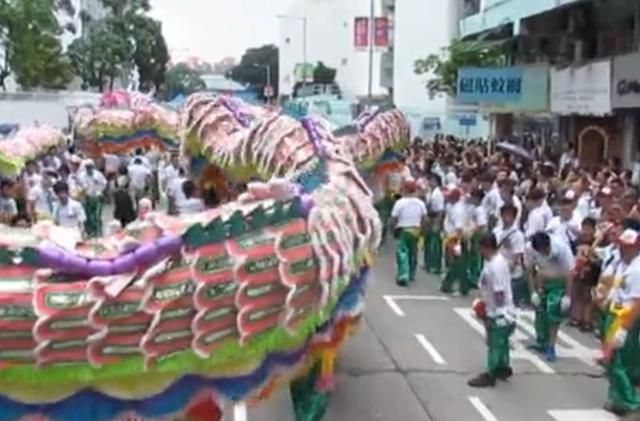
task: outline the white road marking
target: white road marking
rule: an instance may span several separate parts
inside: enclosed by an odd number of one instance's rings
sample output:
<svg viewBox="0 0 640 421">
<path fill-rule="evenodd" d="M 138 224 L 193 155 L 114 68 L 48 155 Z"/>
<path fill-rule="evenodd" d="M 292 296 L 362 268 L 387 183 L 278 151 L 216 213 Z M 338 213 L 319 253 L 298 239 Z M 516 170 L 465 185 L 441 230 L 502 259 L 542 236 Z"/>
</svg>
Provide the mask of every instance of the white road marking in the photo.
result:
<svg viewBox="0 0 640 421">
<path fill-rule="evenodd" d="M 248 417 L 247 412 L 247 407 L 245 403 L 244 402 L 240 402 L 235 404 L 233 410 L 234 416 L 233 421 L 247 421 Z"/>
<path fill-rule="evenodd" d="M 487 406 L 483 403 L 479 397 L 472 396 L 474 397 L 468 397 L 470 402 L 476 410 L 482 417 L 486 421 L 498 421 L 497 419 Z"/>
<path fill-rule="evenodd" d="M 601 409 L 594 409 L 592 410 L 551 410 L 547 412 L 551 417 L 557 421 L 616 421 L 619 419 L 614 415 Z"/>
<path fill-rule="evenodd" d="M 558 356 L 562 358 L 575 358 L 592 367 L 597 367 L 596 359 L 601 353 L 598 349 L 585 346 L 564 332 L 560 331 L 558 333 L 558 343 L 556 346 Z M 524 330 L 530 335 L 535 338 L 535 329 L 533 322 L 535 320 L 535 313 L 532 311 L 524 311 L 519 314 L 525 316 L 532 321 L 532 322 L 526 321 L 520 316 L 518 320 L 518 326 Z"/>
<path fill-rule="evenodd" d="M 513 348 L 510 355 L 512 359 L 519 359 L 528 361 L 544 374 L 554 374 L 555 370 L 534 353 L 526 349 L 522 341 L 529 338 L 521 332 L 516 331 L 512 337 L 514 339 L 512 343 Z M 454 311 L 466 322 L 484 338 L 486 336 L 485 327 L 475 316 L 472 309 L 468 308 L 454 308 Z"/>
<path fill-rule="evenodd" d="M 426 338 L 423 334 L 416 334 L 415 336 L 417 340 L 420 344 L 436 363 L 440 365 L 446 365 L 446 362 L 439 352 L 436 349 Z"/>
<path fill-rule="evenodd" d="M 383 295 L 383 298 L 387 304 L 396 315 L 400 317 L 405 317 L 406 315 L 400 307 L 396 301 L 397 300 L 405 300 L 428 301 L 447 301 L 450 299 L 446 296 L 434 295 Z"/>
</svg>

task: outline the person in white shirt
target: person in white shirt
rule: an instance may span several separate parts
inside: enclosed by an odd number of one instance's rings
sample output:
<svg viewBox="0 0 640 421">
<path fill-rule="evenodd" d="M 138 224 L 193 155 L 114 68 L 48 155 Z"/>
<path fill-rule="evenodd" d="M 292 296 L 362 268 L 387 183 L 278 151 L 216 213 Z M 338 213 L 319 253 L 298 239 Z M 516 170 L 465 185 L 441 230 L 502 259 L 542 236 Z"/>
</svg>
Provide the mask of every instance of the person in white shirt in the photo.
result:
<svg viewBox="0 0 640 421">
<path fill-rule="evenodd" d="M 151 180 L 152 172 L 144 162 L 142 157 L 136 156 L 128 167 L 128 175 L 133 198 L 136 205 L 144 197 L 147 195 Z"/>
<path fill-rule="evenodd" d="M 0 222 L 7 224 L 13 224 L 16 220 L 18 216 L 18 209 L 16 201 L 14 197 L 15 181 L 8 179 L 2 179 L 0 182 Z"/>
<path fill-rule="evenodd" d="M 445 216 L 444 227 L 448 269 L 446 274 L 442 281 L 440 289 L 443 293 L 449 294 L 453 292 L 454 283 L 459 283 L 459 290 L 461 295 L 466 296 L 469 292 L 470 288 L 466 262 L 465 261 L 465 230 L 469 225 L 469 216 L 467 204 L 462 198 L 463 193 L 460 189 L 453 187 L 447 194 L 447 204 L 445 212 Z"/>
<path fill-rule="evenodd" d="M 40 182 L 31 187 L 27 193 L 28 213 L 32 221 L 36 221 L 42 219 L 53 220 L 53 214 L 57 199 L 52 187 L 57 181 L 57 177 L 56 173 L 46 172 L 43 176 Z"/>
<path fill-rule="evenodd" d="M 69 197 L 69 187 L 64 181 L 58 181 L 53 188 L 55 193 L 58 198 L 58 202 L 54 210 L 54 222 L 59 226 L 78 229 L 81 233 L 84 232 L 84 225 L 86 221 L 86 216 L 83 206 L 78 202 Z"/>
<path fill-rule="evenodd" d="M 425 270 L 429 273 L 440 275 L 442 268 L 442 259 L 443 255 L 442 244 L 442 229 L 443 217 L 445 209 L 445 198 L 442 192 L 442 180 L 440 175 L 433 173 L 428 176 L 429 189 L 426 195 L 425 200 L 428 218 L 424 238 L 424 262 Z"/>
<path fill-rule="evenodd" d="M 83 202 L 86 217 L 85 226 L 86 232 L 89 237 L 98 237 L 102 235 L 103 215 L 102 215 L 104 195 L 107 185 L 107 181 L 103 174 L 95 168 L 95 164 L 92 160 L 88 159 L 83 162 L 83 168 L 78 175 L 78 181 L 83 193 Z"/>
<path fill-rule="evenodd" d="M 178 203 L 178 211 L 179 215 L 187 215 L 196 214 L 204 211 L 205 209 L 204 201 L 200 198 L 196 196 L 197 187 L 193 181 L 188 180 L 183 183 L 182 190 L 184 194 L 185 199 Z"/>
<path fill-rule="evenodd" d="M 395 203 L 391 213 L 390 226 L 394 227 L 394 235 L 397 241 L 396 248 L 396 283 L 401 286 L 406 286 L 415 280 L 417 265 L 417 251 L 420 234 L 424 225 L 427 212 L 425 204 L 420 198 L 416 197 L 417 187 L 416 181 L 412 178 L 406 178 L 403 183 L 403 191 L 404 195 Z"/>
<path fill-rule="evenodd" d="M 493 232 L 497 240 L 499 249 L 509 264 L 513 296 L 515 304 L 524 306 L 529 304 L 531 295 L 528 284 L 524 276 L 524 256 L 526 245 L 524 234 L 515 223 L 515 219 L 517 214 L 517 209 L 512 204 L 505 204 L 500 211 L 501 219 L 501 223 L 499 227 L 494 228 Z"/>
<path fill-rule="evenodd" d="M 393 203 L 389 196 L 385 194 L 384 175 L 372 170 L 367 179 L 367 183 L 372 192 L 373 196 L 374 206 L 382 223 L 382 230 L 381 247 L 385 242 L 386 238 L 388 221 Z"/>
<path fill-rule="evenodd" d="M 507 178 L 508 179 L 501 179 L 497 181 L 499 192 L 496 203 L 496 212 L 495 216 L 499 226 L 501 222 L 500 215 L 500 210 L 504 204 L 512 204 L 518 211 L 515 223 L 519 227 L 523 211 L 523 205 L 518 196 L 514 194 L 514 182 Z"/>
<path fill-rule="evenodd" d="M 484 198 L 484 191 L 480 188 L 476 188 L 468 195 L 467 202 L 469 207 L 468 224 L 467 231 L 465 235 L 467 243 L 467 250 L 465 259 L 470 283 L 472 288 L 476 288 L 479 277 L 482 270 L 483 260 L 479 248 L 479 241 L 483 234 L 487 232 L 488 224 L 488 219 L 486 209 L 481 205 Z"/>
<path fill-rule="evenodd" d="M 387 173 L 386 180 L 386 185 L 385 187 L 386 193 L 392 197 L 394 201 L 400 197 L 403 184 L 404 180 L 411 177 L 411 173 L 410 169 L 406 163 L 406 159 L 401 159 L 398 165 L 398 168 L 392 170 Z"/>
<path fill-rule="evenodd" d="M 553 216 L 548 206 L 545 206 L 545 195 L 544 191 L 538 188 L 534 188 L 530 192 L 527 198 L 527 206 L 529 212 L 525 226 L 525 234 L 526 238 L 530 238 L 535 234 L 546 230 L 547 225 Z"/>
<path fill-rule="evenodd" d="M 569 296 L 571 289 L 572 272 L 575 264 L 575 258 L 570 248 L 564 241 L 560 241 L 544 232 L 538 232 L 529 240 L 532 248 L 528 249 L 527 262 L 530 272 L 530 278 L 532 293 L 531 301 L 536 308 L 536 344 L 531 347 L 544 353 L 547 361 L 553 362 L 557 359 L 555 347 L 559 326 L 563 319 L 563 314 L 569 310 L 571 302 Z"/>
<path fill-rule="evenodd" d="M 639 348 L 640 332 L 640 235 L 636 230 L 626 229 L 620 236 L 618 240 L 621 258 L 617 269 L 617 283 L 609 294 L 609 303 L 608 310 L 609 316 L 613 321 L 606 333 L 605 352 L 608 357 L 608 373 L 609 387 L 605 409 L 619 416 L 623 416 L 640 411 L 640 395 L 634 385 L 640 365 L 640 352 Z"/>
<path fill-rule="evenodd" d="M 178 212 L 177 208 L 179 203 L 180 203 L 186 199 L 182 187 L 187 178 L 185 176 L 185 171 L 181 166 L 178 170 L 178 176 L 168 181 L 167 188 L 167 193 L 169 205 L 168 208 L 168 214 L 172 215 L 176 215 Z"/>
<path fill-rule="evenodd" d="M 509 338 L 515 330 L 515 311 L 513 303 L 510 268 L 507 259 L 500 253 L 496 237 L 490 233 L 484 233 L 479 242 L 481 255 L 486 261 L 480 276 L 479 287 L 479 298 L 485 306 L 485 322 L 488 351 L 486 372 L 470 380 L 467 384 L 472 387 L 494 387 L 497 380 L 506 380 L 514 374 L 510 364 L 510 351 Z"/>
<path fill-rule="evenodd" d="M 562 241 L 565 241 L 575 254 L 577 245 L 577 241 L 580 234 L 582 220 L 574 211 L 574 201 L 565 197 L 560 200 L 560 204 L 559 215 L 551 218 L 547 225 L 545 231 L 551 235 Z"/>
</svg>

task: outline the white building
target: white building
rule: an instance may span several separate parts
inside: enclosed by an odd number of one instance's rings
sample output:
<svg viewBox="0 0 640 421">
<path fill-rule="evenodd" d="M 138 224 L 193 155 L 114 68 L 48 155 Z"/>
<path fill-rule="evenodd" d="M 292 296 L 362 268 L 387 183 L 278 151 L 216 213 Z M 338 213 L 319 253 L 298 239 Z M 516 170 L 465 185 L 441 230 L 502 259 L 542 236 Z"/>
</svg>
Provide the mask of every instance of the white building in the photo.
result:
<svg viewBox="0 0 640 421">
<path fill-rule="evenodd" d="M 320 61 L 337 70 L 336 81 L 347 99 L 365 98 L 368 94 L 369 54 L 367 50 L 357 51 L 354 45 L 354 22 L 356 17 L 368 17 L 370 13 L 370 0 L 294 0 L 292 6 L 280 16 L 279 65 L 279 87 L 281 95 L 291 95 L 296 81 L 294 71 L 296 66 L 304 62 L 305 54 L 307 62 L 314 64 Z M 388 94 L 388 90 L 382 87 L 380 81 L 380 57 L 383 52 L 375 51 L 373 59 L 373 85 L 372 94 L 376 96 Z M 375 0 L 376 15 L 381 13 L 380 0 Z"/>
<path fill-rule="evenodd" d="M 477 108 L 457 105 L 454 100 L 443 94 L 430 98 L 425 85 L 431 76 L 414 74 L 414 61 L 434 54 L 438 54 L 454 39 L 458 37 L 458 23 L 462 13 L 462 0 L 386 0 L 385 3 L 395 2 L 394 13 L 393 84 L 393 98 L 395 105 L 405 112 L 411 121 L 414 133 L 424 136 L 428 136 L 438 131 L 448 134 L 473 137 L 486 135 L 488 131 L 488 123 L 484 117 L 476 114 Z M 461 126 L 458 122 L 471 120 L 472 115 L 478 123 L 474 126 Z"/>
</svg>

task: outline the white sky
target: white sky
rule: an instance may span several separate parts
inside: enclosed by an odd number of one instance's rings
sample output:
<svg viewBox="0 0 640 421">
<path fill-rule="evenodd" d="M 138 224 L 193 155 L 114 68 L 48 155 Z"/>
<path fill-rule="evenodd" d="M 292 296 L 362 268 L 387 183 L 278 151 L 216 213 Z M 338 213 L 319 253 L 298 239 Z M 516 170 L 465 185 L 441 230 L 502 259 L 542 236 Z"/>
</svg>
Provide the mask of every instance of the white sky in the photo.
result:
<svg viewBox="0 0 640 421">
<path fill-rule="evenodd" d="M 286 12 L 292 0 L 151 0 L 153 16 L 162 21 L 164 35 L 172 55 L 172 60 L 178 61 L 188 57 L 196 56 L 212 63 L 229 56 L 239 58 L 246 49 L 272 43 L 277 44 L 279 29 L 277 15 Z"/>
</svg>

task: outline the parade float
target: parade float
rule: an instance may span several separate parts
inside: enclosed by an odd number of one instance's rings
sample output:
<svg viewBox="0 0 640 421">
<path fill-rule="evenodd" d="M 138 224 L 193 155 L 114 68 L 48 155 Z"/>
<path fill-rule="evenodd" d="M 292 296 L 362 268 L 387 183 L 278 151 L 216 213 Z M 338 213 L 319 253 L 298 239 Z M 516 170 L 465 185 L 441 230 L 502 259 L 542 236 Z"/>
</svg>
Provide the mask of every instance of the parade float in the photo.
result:
<svg viewBox="0 0 640 421">
<path fill-rule="evenodd" d="M 58 148 L 66 146 L 66 139 L 63 133 L 59 130 L 53 127 L 46 125 L 40 125 L 19 130 L 5 138 L 0 138 L 0 175 L 7 177 L 13 177 L 19 174 L 25 166 L 28 161 L 38 158 L 41 155 L 53 150 L 57 151 Z"/>
<path fill-rule="evenodd" d="M 317 421 L 322 418 L 335 380 L 334 364 L 339 350 L 361 320 L 372 255 L 380 240 L 381 226 L 369 190 L 361 176 L 360 161 L 354 159 L 350 143 L 333 135 L 322 120 L 308 119 L 299 120 L 251 107 L 226 98 L 196 94 L 187 100 L 179 122 L 184 155 L 203 155 L 220 169 L 222 176 L 253 178 L 238 199 L 197 215 L 176 217 L 153 212 L 119 232 L 96 241 L 71 241 L 64 228 L 42 223 L 30 230 L 8 229 L 0 235 L 0 421 L 26 420 L 30 417 L 53 421 L 165 420 L 220 421 L 223 412 L 236 403 L 257 405 L 278 390 L 289 386 L 297 421 Z M 360 144 L 381 143 L 389 147 L 408 139 L 408 124 L 396 110 L 377 113 L 361 130 Z"/>
<path fill-rule="evenodd" d="M 123 154 L 139 149 L 157 149 L 163 151 L 177 151 L 179 147 L 178 131 L 179 117 L 178 112 L 154 101 L 150 96 L 133 92 L 119 91 L 104 93 L 98 107 L 84 106 L 71 109 L 71 119 L 75 138 L 79 149 L 88 155 L 96 158 L 105 153 L 114 154 Z"/>
</svg>

